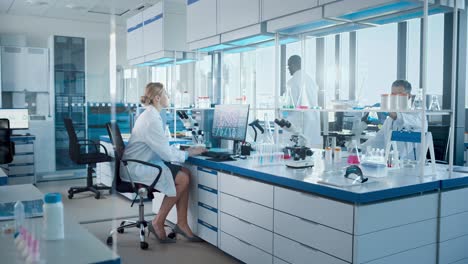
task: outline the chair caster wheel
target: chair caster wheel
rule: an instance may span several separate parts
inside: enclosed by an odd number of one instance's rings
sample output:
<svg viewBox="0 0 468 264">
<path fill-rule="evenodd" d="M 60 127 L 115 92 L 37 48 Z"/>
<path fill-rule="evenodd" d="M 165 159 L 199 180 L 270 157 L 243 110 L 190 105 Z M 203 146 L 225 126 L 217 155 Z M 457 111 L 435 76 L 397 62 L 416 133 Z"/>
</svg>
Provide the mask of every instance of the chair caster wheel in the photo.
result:
<svg viewBox="0 0 468 264">
<path fill-rule="evenodd" d="M 144 250 L 148 249 L 148 243 L 146 242 L 140 242 L 140 248 Z"/>
<path fill-rule="evenodd" d="M 74 195 L 72 194 L 74 193 L 69 193 L 68 198 L 71 199 L 72 199 Z"/>
<path fill-rule="evenodd" d="M 95 199 L 100 199 L 101 195 L 101 193 L 99 192 L 95 194 Z"/>
<path fill-rule="evenodd" d="M 106 241 L 106 244 L 110 246 L 111 245 L 113 244 L 113 237 L 111 236 L 109 236 Z"/>
<path fill-rule="evenodd" d="M 68 194 L 73 194 L 73 193 L 72 189 L 69 189 L 68 192 Z"/>
<path fill-rule="evenodd" d="M 176 237 L 176 233 L 174 232 L 172 232 L 168 234 L 168 238 L 173 239 L 177 238 Z"/>
<path fill-rule="evenodd" d="M 117 228 L 117 232 L 121 234 L 124 233 L 124 228 Z"/>
</svg>

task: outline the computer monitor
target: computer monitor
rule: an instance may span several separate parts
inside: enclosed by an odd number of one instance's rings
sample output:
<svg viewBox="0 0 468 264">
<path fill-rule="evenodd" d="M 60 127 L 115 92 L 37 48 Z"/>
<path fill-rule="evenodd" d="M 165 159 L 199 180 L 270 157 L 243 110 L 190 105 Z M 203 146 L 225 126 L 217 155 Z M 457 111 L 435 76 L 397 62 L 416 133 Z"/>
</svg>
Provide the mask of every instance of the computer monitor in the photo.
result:
<svg viewBox="0 0 468 264">
<path fill-rule="evenodd" d="M 14 130 L 25 129 L 29 129 L 29 122 L 28 109 L 0 109 L 0 119 L 9 119 L 10 125 L 10 129 L 16 129 Z"/>
<path fill-rule="evenodd" d="M 212 137 L 217 138 L 238 141 L 244 141 L 246 136 L 247 127 L 249 111 L 249 105 L 235 104 L 237 105 L 216 105 L 215 107 L 213 120 Z"/>
</svg>

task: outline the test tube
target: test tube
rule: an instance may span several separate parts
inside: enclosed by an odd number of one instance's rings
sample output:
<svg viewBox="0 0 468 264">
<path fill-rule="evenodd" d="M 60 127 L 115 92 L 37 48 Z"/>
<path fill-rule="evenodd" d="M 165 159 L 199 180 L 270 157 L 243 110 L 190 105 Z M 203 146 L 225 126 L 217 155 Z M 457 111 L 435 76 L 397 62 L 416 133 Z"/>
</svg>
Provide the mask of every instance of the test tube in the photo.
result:
<svg viewBox="0 0 468 264">
<path fill-rule="evenodd" d="M 332 161 L 332 149 L 331 147 L 327 147 L 325 150 L 325 162 L 327 163 L 331 163 Z"/>
</svg>

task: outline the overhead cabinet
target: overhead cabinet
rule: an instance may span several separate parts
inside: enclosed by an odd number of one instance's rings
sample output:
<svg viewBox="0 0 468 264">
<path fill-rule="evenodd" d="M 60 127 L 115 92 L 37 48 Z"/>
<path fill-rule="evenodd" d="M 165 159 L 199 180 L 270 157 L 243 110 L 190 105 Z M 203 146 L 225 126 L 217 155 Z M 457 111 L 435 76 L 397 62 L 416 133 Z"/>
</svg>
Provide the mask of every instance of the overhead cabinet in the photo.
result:
<svg viewBox="0 0 468 264">
<path fill-rule="evenodd" d="M 138 63 L 161 60 L 160 63 L 171 61 L 174 56 L 166 57 L 169 51 L 186 51 L 186 14 L 183 0 L 178 1 L 161 1 L 140 13 L 132 17 L 127 20 L 127 58 L 131 64 L 138 64 Z"/>
<path fill-rule="evenodd" d="M 238 0 L 234 1 L 230 0 L 218 0 L 217 4 L 218 6 L 218 14 L 217 18 L 218 26 L 218 33 L 223 33 L 259 23 L 260 21 L 260 0 Z"/>
<path fill-rule="evenodd" d="M 217 0 L 187 0 L 187 41 L 191 42 L 199 40 L 213 36 L 217 34 Z"/>
<path fill-rule="evenodd" d="M 287 3 L 283 0 L 263 0 L 262 11 L 262 21 L 266 21 L 275 18 L 287 15 L 315 7 L 319 5 L 319 0 L 291 0 L 287 1 Z"/>
<path fill-rule="evenodd" d="M 20 92 L 24 91 L 33 92 L 48 92 L 49 88 L 48 82 L 49 74 L 49 54 L 48 49 L 41 48 L 21 47 L 1 47 L 1 69 L 2 83 L 1 87 L 3 92 Z"/>
</svg>

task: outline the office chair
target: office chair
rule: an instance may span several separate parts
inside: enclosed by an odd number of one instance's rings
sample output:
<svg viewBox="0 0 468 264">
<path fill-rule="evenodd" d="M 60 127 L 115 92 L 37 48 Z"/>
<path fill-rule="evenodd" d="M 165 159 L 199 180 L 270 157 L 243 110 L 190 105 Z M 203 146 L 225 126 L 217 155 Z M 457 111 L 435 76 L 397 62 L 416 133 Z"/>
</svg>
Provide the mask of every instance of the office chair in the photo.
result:
<svg viewBox="0 0 468 264">
<path fill-rule="evenodd" d="M 9 121 L 8 119 L 0 119 L 0 164 L 7 164 L 12 162 L 13 161 L 13 157 L 15 153 L 15 146 L 13 142 L 11 140 L 11 131 Z"/>
<path fill-rule="evenodd" d="M 135 227 L 140 229 L 140 249 L 148 249 L 148 244 L 145 240 L 145 229 L 148 225 L 148 221 L 144 220 L 144 199 L 147 198 L 151 200 L 154 199 L 153 192 L 158 192 L 154 188 L 160 177 L 163 169 L 160 166 L 140 160 L 130 159 L 123 159 L 123 155 L 125 150 L 125 146 L 121 134 L 119 127 L 115 122 L 105 124 L 114 149 L 115 154 L 114 157 L 115 164 L 114 165 L 114 173 L 113 188 L 120 193 L 135 193 L 136 195 L 131 205 L 132 206 L 139 197 L 139 217 L 137 221 L 125 220 L 121 222 L 120 226 L 110 231 L 109 235 L 106 242 L 109 246 L 113 244 L 113 239 L 112 235 L 117 231 L 119 233 L 123 233 L 125 228 Z M 134 183 L 127 167 L 129 162 L 133 162 L 156 168 L 159 170 L 159 171 L 155 179 L 150 186 L 138 183 Z M 131 181 L 129 182 L 123 181 L 121 178 L 121 168 L 124 168 Z M 171 235 L 174 236 L 173 232 Z"/>
<path fill-rule="evenodd" d="M 96 166 L 96 163 L 105 162 L 109 162 L 113 159 L 108 155 L 107 150 L 103 145 L 92 141 L 87 139 L 78 139 L 74 128 L 72 120 L 69 118 L 64 118 L 64 122 L 69 138 L 69 154 L 72 161 L 78 164 L 87 164 L 87 185 L 79 187 L 71 187 L 68 191 L 68 198 L 72 199 L 75 193 L 79 193 L 89 191 L 94 192 L 96 200 L 100 198 L 101 194 L 100 190 L 109 190 L 109 194 L 112 192 L 111 187 L 103 186 L 93 185 L 93 181 L 92 177 L 94 172 L 95 172 L 93 168 Z M 87 151 L 89 152 L 84 151 L 84 149 L 89 146 L 94 146 L 94 152 Z M 105 153 L 101 153 L 99 150 L 99 146 L 103 146 Z"/>
</svg>

